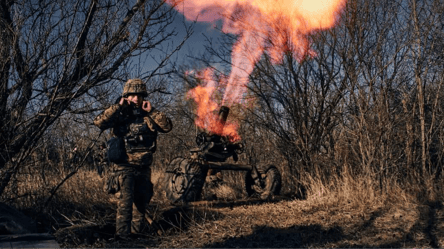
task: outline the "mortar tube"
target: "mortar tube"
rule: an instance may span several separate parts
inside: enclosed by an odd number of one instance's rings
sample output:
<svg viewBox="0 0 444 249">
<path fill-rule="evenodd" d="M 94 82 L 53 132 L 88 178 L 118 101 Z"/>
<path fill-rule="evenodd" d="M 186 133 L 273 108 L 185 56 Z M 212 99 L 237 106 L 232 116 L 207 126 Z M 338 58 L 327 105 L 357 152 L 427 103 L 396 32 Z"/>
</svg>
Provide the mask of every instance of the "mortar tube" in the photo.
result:
<svg viewBox="0 0 444 249">
<path fill-rule="evenodd" d="M 215 133 L 221 135 L 223 132 L 224 127 L 230 110 L 230 108 L 226 106 L 221 106 L 218 116 L 219 116 L 219 121 L 220 125 Z"/>
</svg>

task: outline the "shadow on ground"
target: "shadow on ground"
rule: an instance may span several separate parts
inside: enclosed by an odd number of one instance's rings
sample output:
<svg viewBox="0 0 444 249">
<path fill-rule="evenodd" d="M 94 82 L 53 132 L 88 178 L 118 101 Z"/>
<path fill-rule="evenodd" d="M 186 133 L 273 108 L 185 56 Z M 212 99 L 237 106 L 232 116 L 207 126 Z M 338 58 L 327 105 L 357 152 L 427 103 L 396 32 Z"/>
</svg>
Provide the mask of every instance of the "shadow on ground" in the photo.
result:
<svg viewBox="0 0 444 249">
<path fill-rule="evenodd" d="M 335 227 L 327 229 L 323 229 L 320 225 L 309 225 L 305 226 L 295 226 L 290 228 L 282 229 L 267 227 L 259 227 L 249 236 L 228 239 L 223 242 L 211 244 L 204 247 L 205 249 L 228 248 L 301 248 L 401 248 L 400 244 L 396 243 L 377 246 L 355 245 L 351 243 L 347 243 L 348 236 L 344 234 L 341 227 Z"/>
<path fill-rule="evenodd" d="M 396 248 L 417 247 L 438 248 L 442 247 L 442 238 L 444 238 L 444 212 L 442 202 L 431 202 L 426 205 L 419 205 L 416 210 L 419 215 L 418 219 L 413 224 L 409 224 L 409 230 L 405 228 L 406 223 L 389 223 L 395 220 L 389 218 L 393 218 L 391 213 L 388 213 L 389 208 L 380 208 L 373 211 L 365 219 L 353 217 L 350 219 L 343 215 L 342 222 L 339 218 L 335 225 L 327 227 L 322 222 L 304 225 L 297 225 L 286 228 L 279 228 L 264 226 L 256 227 L 251 235 L 228 238 L 221 242 L 209 243 L 204 245 L 204 247 L 217 248 L 228 248 L 232 247 L 245 248 L 291 248 L 314 247 L 365 248 Z M 401 215 L 400 220 L 405 219 Z"/>
<path fill-rule="evenodd" d="M 343 214 L 340 208 L 328 215 L 336 215 L 334 222 L 326 223 L 319 219 L 320 215 L 316 212 L 310 213 L 307 219 L 292 217 L 297 224 L 284 228 L 278 228 L 265 225 L 253 227 L 253 231 L 247 235 L 240 235 L 209 241 L 199 241 L 199 247 L 218 248 L 291 248 L 314 247 L 331 247 L 380 248 L 425 247 L 438 248 L 442 246 L 440 239 L 444 238 L 444 210 L 441 202 L 431 202 L 426 205 L 421 205 L 411 211 L 418 215 L 410 224 L 403 215 L 409 213 L 394 214 L 389 207 L 377 208 L 364 216 L 349 215 Z M 214 222 L 229 222 L 234 216 L 228 212 L 226 208 L 243 205 L 250 206 L 256 204 L 251 201 L 233 202 L 196 203 L 188 206 L 172 206 L 158 211 L 154 217 L 161 229 L 162 235 L 153 230 L 148 230 L 142 235 L 127 241 L 114 238 L 115 219 L 110 219 L 103 225 L 86 224 L 67 227 L 57 232 L 57 238 L 62 247 L 130 247 L 134 248 L 159 247 L 172 247 L 179 241 L 187 241 L 188 245 L 193 245 L 197 242 L 190 237 L 192 234 L 195 240 L 199 238 L 192 229 L 209 225 Z"/>
<path fill-rule="evenodd" d="M 443 238 L 444 232 L 440 226 L 443 222 L 442 212 L 443 210 L 443 206 L 441 202 L 435 201 L 429 201 L 426 205 L 422 205 L 418 206 L 419 218 L 409 231 L 405 236 L 404 240 L 399 243 L 393 245 L 398 247 L 413 246 L 435 248 L 439 248 L 443 246 L 440 245 L 439 238 Z M 438 215 L 439 212 L 442 215 Z"/>
<path fill-rule="evenodd" d="M 231 238 L 221 243 L 217 243 L 205 245 L 204 247 L 208 247 L 229 248 L 233 247 L 246 248 L 290 248 L 313 247 L 321 246 L 328 242 L 336 242 L 345 238 L 341 227 L 335 227 L 327 229 L 323 229 L 320 225 L 308 225 L 306 226 L 296 226 L 284 229 L 279 229 L 267 227 L 260 227 L 256 228 L 252 235 L 236 238 Z"/>
<path fill-rule="evenodd" d="M 190 226 L 194 225 L 197 223 L 204 223 L 205 221 L 212 220 L 210 221 L 220 220 L 224 218 L 223 214 L 214 210 L 202 209 L 197 207 L 189 206 L 180 206 L 178 207 L 171 207 L 163 211 L 156 219 L 158 225 L 161 229 L 163 234 L 171 234 L 175 232 L 183 232 L 188 230 Z"/>
<path fill-rule="evenodd" d="M 197 223 L 203 223 L 207 220 L 216 220 L 223 219 L 224 215 L 215 211 L 200 209 L 188 206 L 183 206 L 179 207 L 171 207 L 161 211 L 155 218 L 156 225 L 147 226 L 143 233 L 126 239 L 119 238 L 115 236 L 115 218 L 106 220 L 103 224 L 99 225 L 89 224 L 82 224 L 74 225 L 60 229 L 55 234 L 57 240 L 62 247 L 77 247 L 114 248 L 135 248 L 158 247 L 162 239 L 169 236 L 173 237 L 178 234 L 188 231 L 191 226 Z"/>
</svg>

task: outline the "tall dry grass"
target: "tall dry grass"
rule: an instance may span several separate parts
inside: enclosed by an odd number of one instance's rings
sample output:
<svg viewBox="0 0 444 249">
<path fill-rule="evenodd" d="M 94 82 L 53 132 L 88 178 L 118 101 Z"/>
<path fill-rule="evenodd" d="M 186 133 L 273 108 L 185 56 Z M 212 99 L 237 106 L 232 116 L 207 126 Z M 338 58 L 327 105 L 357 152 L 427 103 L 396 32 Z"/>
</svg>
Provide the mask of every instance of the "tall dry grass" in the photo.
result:
<svg viewBox="0 0 444 249">
<path fill-rule="evenodd" d="M 313 212 L 339 207 L 342 211 L 352 210 L 356 212 L 366 213 L 379 207 L 415 205 L 436 201 L 442 201 L 440 193 L 444 186 L 431 176 L 426 180 L 409 181 L 396 178 L 385 178 L 384 183 L 384 188 L 381 188 L 380 180 L 377 174 L 360 170 L 355 170 L 348 164 L 343 166 L 339 174 L 331 175 L 327 177 L 322 169 L 327 163 L 320 164 L 310 172 L 302 172 L 297 178 L 289 173 L 285 161 L 281 160 L 274 163 L 282 173 L 283 186 L 282 194 L 292 198 L 296 201 L 292 203 L 302 210 Z M 102 178 L 94 171 L 82 168 L 61 186 L 47 206 L 44 206 L 52 188 L 58 184 L 70 171 L 61 167 L 56 167 L 52 170 L 42 170 L 42 164 L 35 164 L 23 168 L 8 187 L 5 200 L 39 220 L 45 231 L 54 232 L 64 227 L 97 225 L 102 226 L 113 226 L 115 218 L 116 197 L 104 192 L 103 183 L 110 171 L 106 171 Z M 246 198 L 244 182 L 245 172 L 223 171 L 223 183 L 215 186 L 205 184 L 202 197 L 209 200 L 233 201 Z M 163 168 L 157 165 L 152 172 L 152 180 L 155 192 L 151 203 L 154 216 L 159 215 L 158 210 L 169 203 L 166 198 L 161 185 L 161 180 L 165 173 Z M 189 214 L 185 217 L 187 223 L 202 226 L 202 214 L 197 213 L 193 215 Z M 301 186 L 305 187 L 303 199 L 296 192 Z M 178 226 L 176 230 L 180 232 L 182 228 Z"/>
<path fill-rule="evenodd" d="M 100 177 L 97 172 L 82 168 L 65 182 L 58 189 L 53 196 L 50 192 L 63 181 L 73 170 L 55 165 L 44 164 L 40 162 L 32 162 L 26 167 L 22 167 L 12 180 L 6 189 L 2 197 L 2 201 L 12 205 L 23 211 L 33 218 L 37 220 L 38 229 L 43 232 L 54 232 L 58 229 L 68 226 L 83 224 L 104 224 L 112 219 L 114 207 L 111 202 L 112 198 L 103 190 L 103 183 L 106 178 L 106 174 Z"/>
<path fill-rule="evenodd" d="M 281 159 L 280 163 L 273 163 L 280 170 L 282 177 L 282 194 L 291 197 L 298 197 L 296 192 L 301 185 L 306 189 L 306 199 L 318 197 L 325 200 L 330 199 L 337 202 L 344 202 L 363 203 L 388 198 L 402 202 L 408 200 L 427 201 L 440 199 L 440 192 L 443 188 L 442 182 L 437 181 L 432 175 L 424 180 L 418 179 L 414 182 L 409 179 L 401 179 L 394 177 L 384 179 L 383 189 L 381 189 L 380 179 L 376 173 L 357 171 L 349 165 L 343 166 L 339 174 L 325 176 L 325 172 L 322 168 L 329 165 L 317 165 L 318 169 L 313 169 L 310 173 L 302 172 L 298 178 L 289 173 L 285 161 Z M 44 164 L 34 164 L 22 168 L 8 186 L 2 198 L 22 208 L 41 207 L 53 188 L 61 182 L 72 170 L 61 167 L 55 167 L 50 170 L 42 168 Z M 83 168 L 64 183 L 56 193 L 52 201 L 54 203 L 69 203 L 75 206 L 93 210 L 95 205 L 101 205 L 109 203 L 110 195 L 103 190 L 104 183 L 110 171 L 106 171 L 101 178 L 96 171 Z M 204 195 L 216 194 L 219 199 L 232 200 L 246 197 L 244 181 L 246 172 L 240 171 L 222 171 L 223 183 L 217 186 L 205 186 Z M 155 186 L 155 194 L 152 200 L 160 203 L 166 202 L 161 184 L 161 180 L 165 173 L 163 168 L 155 166 L 152 175 L 152 181 Z"/>
</svg>

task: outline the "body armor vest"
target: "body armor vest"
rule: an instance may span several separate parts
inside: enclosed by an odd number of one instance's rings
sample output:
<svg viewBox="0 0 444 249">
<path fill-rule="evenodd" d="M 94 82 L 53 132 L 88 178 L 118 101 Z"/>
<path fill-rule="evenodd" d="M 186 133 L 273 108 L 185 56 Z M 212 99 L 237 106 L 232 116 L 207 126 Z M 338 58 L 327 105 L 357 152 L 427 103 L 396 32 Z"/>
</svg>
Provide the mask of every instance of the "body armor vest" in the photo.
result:
<svg viewBox="0 0 444 249">
<path fill-rule="evenodd" d="M 123 118 L 115 128 L 114 132 L 116 136 L 124 138 L 125 144 L 125 148 L 128 153 L 137 152 L 150 152 L 154 153 L 156 149 L 157 132 L 151 130 L 145 122 L 144 117 L 148 115 L 146 112 L 139 108 L 134 108 L 126 113 L 124 113 Z"/>
</svg>

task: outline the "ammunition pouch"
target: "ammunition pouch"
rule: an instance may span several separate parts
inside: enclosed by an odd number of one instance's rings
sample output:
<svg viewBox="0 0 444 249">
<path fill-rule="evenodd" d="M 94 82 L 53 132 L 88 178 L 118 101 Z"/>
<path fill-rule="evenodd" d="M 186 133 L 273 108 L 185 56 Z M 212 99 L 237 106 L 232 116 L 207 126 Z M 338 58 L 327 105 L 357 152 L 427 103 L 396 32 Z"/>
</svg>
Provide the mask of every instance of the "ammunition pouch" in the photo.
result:
<svg viewBox="0 0 444 249">
<path fill-rule="evenodd" d="M 140 134 L 142 135 L 128 136 L 124 138 L 125 144 L 126 149 L 128 153 L 139 152 L 149 152 L 154 153 L 156 150 L 157 146 L 156 139 L 156 135 Z"/>
<path fill-rule="evenodd" d="M 121 137 L 113 137 L 107 142 L 108 152 L 108 154 L 107 152 L 109 162 L 116 163 L 116 164 L 125 162 L 127 157 L 125 147 L 125 143 L 123 138 Z"/>
</svg>

